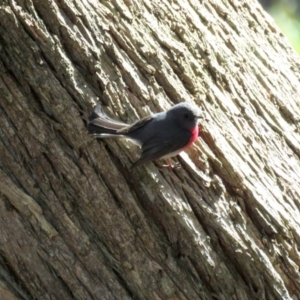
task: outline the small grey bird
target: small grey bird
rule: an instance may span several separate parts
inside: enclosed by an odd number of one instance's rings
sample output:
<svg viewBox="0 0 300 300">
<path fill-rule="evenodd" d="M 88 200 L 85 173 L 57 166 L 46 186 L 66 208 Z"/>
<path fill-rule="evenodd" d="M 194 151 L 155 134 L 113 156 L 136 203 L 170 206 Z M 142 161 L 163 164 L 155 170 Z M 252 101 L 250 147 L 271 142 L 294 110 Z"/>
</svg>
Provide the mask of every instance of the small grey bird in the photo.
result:
<svg viewBox="0 0 300 300">
<path fill-rule="evenodd" d="M 123 123 L 112 119 L 104 113 L 100 104 L 96 105 L 88 119 L 87 126 L 88 132 L 97 138 L 125 138 L 130 140 L 141 147 L 142 152 L 140 157 L 132 166 L 132 168 L 151 161 L 162 158 L 167 158 L 169 167 L 173 167 L 168 158 L 174 156 L 189 147 L 193 142 L 197 140 L 199 133 L 198 123 L 200 118 L 198 106 L 185 102 L 175 105 L 166 111 L 150 115 L 132 124 Z"/>
</svg>

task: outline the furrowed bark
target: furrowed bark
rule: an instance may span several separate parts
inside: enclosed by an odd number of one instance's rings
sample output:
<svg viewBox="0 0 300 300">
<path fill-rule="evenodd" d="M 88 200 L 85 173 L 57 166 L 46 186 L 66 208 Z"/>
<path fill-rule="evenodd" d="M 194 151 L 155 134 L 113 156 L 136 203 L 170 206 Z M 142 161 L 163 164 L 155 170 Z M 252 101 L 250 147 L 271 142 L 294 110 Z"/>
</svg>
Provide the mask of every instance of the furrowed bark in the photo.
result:
<svg viewBox="0 0 300 300">
<path fill-rule="evenodd" d="M 256 1 L 84 1 L 3 1 L 0 8 L 0 299 L 294 299 L 299 299 L 300 191 L 300 138 L 299 133 L 300 107 L 299 59 L 277 28 Z M 95 140 L 87 135 L 85 119 L 97 101 L 101 102 L 110 115 L 125 122 L 132 122 L 149 114 L 169 108 L 172 104 L 184 101 L 193 101 L 202 109 L 206 119 L 201 125 L 201 136 L 193 148 L 177 157 L 182 168 L 173 170 L 162 169 L 159 161 L 130 170 L 131 163 L 139 156 L 139 150 L 127 141 Z"/>
</svg>

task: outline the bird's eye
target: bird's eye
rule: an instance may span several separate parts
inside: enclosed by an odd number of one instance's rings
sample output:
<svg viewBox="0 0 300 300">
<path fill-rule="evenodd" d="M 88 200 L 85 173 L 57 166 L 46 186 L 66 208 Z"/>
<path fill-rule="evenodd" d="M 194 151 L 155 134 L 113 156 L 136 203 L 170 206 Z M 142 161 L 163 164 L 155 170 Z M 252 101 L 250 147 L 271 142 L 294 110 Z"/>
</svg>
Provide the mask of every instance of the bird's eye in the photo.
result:
<svg viewBox="0 0 300 300">
<path fill-rule="evenodd" d="M 190 116 L 187 114 L 182 115 L 185 117 L 183 118 L 188 118 Z"/>
</svg>

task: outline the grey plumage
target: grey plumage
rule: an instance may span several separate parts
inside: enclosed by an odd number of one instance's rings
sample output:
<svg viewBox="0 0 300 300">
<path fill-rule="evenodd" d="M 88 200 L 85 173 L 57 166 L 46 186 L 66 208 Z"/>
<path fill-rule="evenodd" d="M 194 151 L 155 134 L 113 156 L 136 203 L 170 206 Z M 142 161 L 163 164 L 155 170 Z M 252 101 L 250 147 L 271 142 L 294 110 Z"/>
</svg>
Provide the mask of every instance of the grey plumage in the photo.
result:
<svg viewBox="0 0 300 300">
<path fill-rule="evenodd" d="M 146 117 L 132 124 L 128 124 L 114 120 L 107 116 L 103 111 L 102 107 L 98 104 L 94 109 L 88 119 L 88 132 L 98 138 L 126 138 L 141 146 L 142 150 L 141 157 L 132 165 L 135 167 L 144 163 L 161 158 L 173 156 L 177 154 L 187 146 L 196 132 L 192 131 L 197 129 L 197 136 L 198 132 L 197 126 L 199 117 L 199 111 L 197 107 L 186 102 L 177 104 L 167 111 L 154 114 Z"/>
</svg>

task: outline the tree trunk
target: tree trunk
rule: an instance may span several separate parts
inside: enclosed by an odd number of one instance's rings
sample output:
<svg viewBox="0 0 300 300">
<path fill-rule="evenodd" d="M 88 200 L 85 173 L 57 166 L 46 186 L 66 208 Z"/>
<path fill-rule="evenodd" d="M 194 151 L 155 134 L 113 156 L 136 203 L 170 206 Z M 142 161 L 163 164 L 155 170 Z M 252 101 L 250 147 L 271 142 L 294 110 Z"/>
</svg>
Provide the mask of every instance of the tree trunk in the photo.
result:
<svg viewBox="0 0 300 300">
<path fill-rule="evenodd" d="M 1 299 L 228 299 L 300 299 L 300 213 L 300 138 L 299 131 L 300 109 L 299 59 L 272 21 L 255 0 L 191 1 L 136 1 L 126 0 L 100 1 L 2 0 L 0 11 L 0 291 Z M 174 170 L 162 169 L 160 160 L 131 170 L 130 165 L 138 158 L 139 149 L 127 141 L 97 140 L 88 136 L 84 119 L 98 100 L 107 107 L 108 115 L 125 122 L 132 122 L 151 113 L 167 109 L 174 103 L 191 100 L 203 109 L 206 119 L 201 126 L 201 137 L 192 149 L 178 157 L 182 167 Z"/>
</svg>

